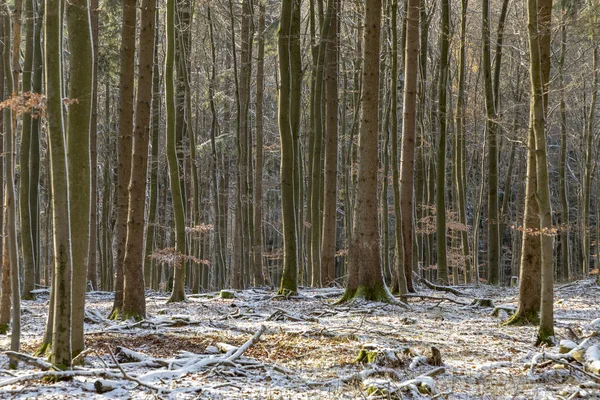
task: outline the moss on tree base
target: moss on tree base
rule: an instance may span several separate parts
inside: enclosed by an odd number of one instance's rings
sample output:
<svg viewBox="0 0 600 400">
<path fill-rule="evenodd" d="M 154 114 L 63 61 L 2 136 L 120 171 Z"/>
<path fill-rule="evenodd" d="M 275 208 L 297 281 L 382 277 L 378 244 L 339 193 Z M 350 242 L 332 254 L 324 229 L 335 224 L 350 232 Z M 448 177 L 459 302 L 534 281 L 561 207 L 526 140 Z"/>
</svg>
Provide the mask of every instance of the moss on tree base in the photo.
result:
<svg viewBox="0 0 600 400">
<path fill-rule="evenodd" d="M 21 300 L 35 300 L 36 298 L 36 296 L 32 293 L 24 293 L 21 298 Z"/>
<path fill-rule="evenodd" d="M 507 321 L 505 321 L 503 325 L 513 325 L 517 326 L 528 325 L 535 325 L 539 323 L 539 311 L 522 311 L 520 308 L 516 313 L 511 316 Z"/>
<path fill-rule="evenodd" d="M 121 311 L 121 309 L 117 307 L 113 307 L 113 310 L 112 310 L 110 315 L 109 315 L 108 319 L 111 320 L 115 321 L 120 319 Z"/>
<path fill-rule="evenodd" d="M 125 321 L 131 319 L 135 320 L 137 322 L 141 321 L 145 318 L 143 315 L 133 311 L 122 311 L 121 315 L 121 319 Z"/>
<path fill-rule="evenodd" d="M 297 291 L 292 290 L 284 288 L 280 288 L 277 292 L 277 296 L 283 296 L 284 298 L 288 298 L 292 296 L 296 296 L 298 294 Z"/>
<path fill-rule="evenodd" d="M 540 327 L 537 338 L 536 339 L 536 346 L 540 346 L 544 345 L 549 346 L 553 346 L 555 345 L 554 338 L 554 330 L 553 328 L 547 329 L 549 328 L 542 328 Z"/>
<path fill-rule="evenodd" d="M 347 288 L 342 298 L 334 304 L 341 304 L 358 300 L 363 300 L 377 302 L 381 302 L 393 304 L 404 305 L 391 294 L 387 287 L 387 286 L 379 284 L 371 287 L 370 286 L 362 285 L 355 289 L 351 289 Z"/>
<path fill-rule="evenodd" d="M 33 354 L 33 355 L 38 357 L 47 355 L 49 352 L 50 347 L 50 343 L 42 343 L 38 348 Z"/>
<path fill-rule="evenodd" d="M 0 334 L 7 334 L 9 330 L 9 324 L 0 324 Z"/>
<path fill-rule="evenodd" d="M 182 295 L 181 293 L 172 292 L 172 293 L 167 303 L 171 303 L 180 302 L 186 301 L 186 297 L 184 292 Z"/>
</svg>

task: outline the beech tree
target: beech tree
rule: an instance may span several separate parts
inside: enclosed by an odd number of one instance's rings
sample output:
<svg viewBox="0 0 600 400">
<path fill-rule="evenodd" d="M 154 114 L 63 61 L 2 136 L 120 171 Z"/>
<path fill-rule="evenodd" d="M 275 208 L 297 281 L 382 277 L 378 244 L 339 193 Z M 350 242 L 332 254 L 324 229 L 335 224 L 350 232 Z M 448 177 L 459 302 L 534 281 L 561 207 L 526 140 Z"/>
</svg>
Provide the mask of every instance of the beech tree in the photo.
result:
<svg viewBox="0 0 600 400">
<path fill-rule="evenodd" d="M 366 2 L 364 14 L 365 27 L 363 41 L 369 44 L 363 47 L 363 68 L 362 73 L 360 129 L 358 153 L 359 160 L 356 202 L 353 211 L 354 221 L 349 258 L 347 287 L 340 302 L 349 301 L 358 298 L 375 301 L 394 301 L 383 278 L 379 254 L 380 250 L 378 228 L 377 174 L 378 164 L 377 138 L 378 134 L 379 88 L 379 54 L 381 22 L 381 0 L 375 0 Z"/>
</svg>

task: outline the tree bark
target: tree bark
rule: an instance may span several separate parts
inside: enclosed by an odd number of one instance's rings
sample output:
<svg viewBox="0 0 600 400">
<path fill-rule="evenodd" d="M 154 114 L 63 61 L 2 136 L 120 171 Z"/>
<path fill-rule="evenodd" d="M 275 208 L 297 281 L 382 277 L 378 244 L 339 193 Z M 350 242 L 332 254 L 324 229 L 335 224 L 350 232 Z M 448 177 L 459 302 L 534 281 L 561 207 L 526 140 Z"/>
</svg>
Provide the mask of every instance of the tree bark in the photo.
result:
<svg viewBox="0 0 600 400">
<path fill-rule="evenodd" d="M 299 143 L 301 83 L 302 79 L 300 44 L 300 2 L 296 0 L 282 0 L 280 27 L 278 35 L 278 44 L 280 83 L 278 117 L 281 145 L 280 177 L 281 181 L 281 204 L 283 228 L 283 244 L 284 258 L 283 271 L 279 290 L 279 294 L 297 294 L 297 280 L 299 260 L 298 245 L 300 238 L 297 217 L 297 210 L 300 206 L 298 193 L 300 189 L 299 159 L 300 155 Z"/>
<path fill-rule="evenodd" d="M 167 156 L 173 213 L 173 217 L 175 224 L 175 247 L 180 260 L 173 265 L 174 271 L 173 287 L 169 302 L 185 301 L 185 269 L 183 257 L 186 253 L 186 245 L 185 224 L 184 205 L 178 163 L 176 147 L 175 116 L 175 86 L 174 75 L 175 41 L 175 0 L 167 0 L 166 17 L 165 21 L 167 37 L 167 45 L 165 61 L 165 95 L 167 130 Z"/>
<path fill-rule="evenodd" d="M 356 200 L 353 211 L 354 221 L 352 236 L 349 250 L 348 283 L 341 302 L 359 298 L 375 301 L 392 301 L 391 295 L 384 281 L 380 261 L 379 246 L 377 186 L 378 148 L 379 74 L 380 35 L 381 25 L 381 0 L 369 0 L 365 6 L 365 20 L 363 42 L 367 44 L 363 48 L 363 66 L 360 102 L 361 106 L 360 129 L 358 153 L 359 157 Z"/>
<path fill-rule="evenodd" d="M 115 294 L 114 302 L 110 317 L 115 319 L 119 317 L 123 304 L 123 264 L 127 235 L 128 193 L 128 188 L 131 172 L 132 148 L 132 133 L 134 104 L 134 70 L 135 48 L 136 16 L 136 0 L 123 0 L 122 7 L 122 20 L 121 43 L 119 102 L 119 120 L 117 166 L 118 170 L 116 194 L 117 201 L 116 220 L 115 228 L 116 252 L 114 264 L 115 270 L 114 290 Z"/>
<path fill-rule="evenodd" d="M 124 320 L 131 318 L 138 319 L 144 319 L 146 312 L 144 274 L 143 266 L 144 226 L 145 220 L 144 216 L 146 195 L 146 182 L 148 159 L 148 149 L 150 130 L 150 116 L 152 97 L 152 87 L 155 17 L 156 0 L 142 0 L 140 23 L 139 48 L 137 71 L 137 88 L 135 121 L 133 135 L 133 142 L 132 171 L 129 186 L 129 204 L 127 238 L 126 250 L 123 264 L 124 278 L 124 294 L 122 316 Z"/>
<path fill-rule="evenodd" d="M 53 260 L 54 314 L 52 332 L 52 351 L 50 361 L 57 369 L 67 369 L 71 367 L 72 354 L 71 349 L 71 272 L 72 266 L 70 232 L 70 225 L 64 222 L 69 220 L 69 197 L 67 177 L 67 159 L 65 138 L 63 124 L 63 100 L 61 78 L 62 71 L 61 48 L 62 2 L 58 0 L 46 0 L 44 30 L 44 59 L 48 120 L 48 131 L 51 181 L 54 248 Z"/>
</svg>

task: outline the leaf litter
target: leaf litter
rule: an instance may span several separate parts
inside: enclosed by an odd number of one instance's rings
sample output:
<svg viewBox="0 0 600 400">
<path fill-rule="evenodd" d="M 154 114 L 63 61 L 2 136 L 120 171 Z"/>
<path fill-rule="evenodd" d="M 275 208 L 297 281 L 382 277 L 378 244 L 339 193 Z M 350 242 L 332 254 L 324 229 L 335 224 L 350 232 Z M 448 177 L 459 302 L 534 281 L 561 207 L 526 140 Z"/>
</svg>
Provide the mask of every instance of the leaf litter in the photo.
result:
<svg viewBox="0 0 600 400">
<path fill-rule="evenodd" d="M 583 358 L 579 361 L 568 353 L 560 355 L 557 348 L 535 348 L 536 326 L 503 326 L 502 322 L 516 305 L 517 290 L 513 288 L 479 287 L 454 287 L 462 294 L 435 290 L 419 286 L 419 297 L 406 297 L 410 309 L 388 304 L 359 302 L 335 306 L 342 289 L 302 289 L 299 296 L 282 299 L 266 288 L 236 291 L 233 299 L 223 299 L 216 293 L 190 295 L 187 302 L 166 304 L 166 294 L 149 291 L 147 295 L 148 318 L 142 321 L 113 321 L 106 319 L 112 307 L 113 294 L 105 292 L 88 292 L 86 308 L 86 352 L 83 363 L 67 374 L 43 370 L 44 363 L 20 361 L 18 370 L 8 370 L 10 336 L 0 337 L 0 398 L 37 399 L 332 399 L 568 399 L 579 398 L 600 399 L 600 375 L 590 372 Z M 600 291 L 590 279 L 556 287 L 555 295 L 556 340 L 590 348 L 600 343 Z M 31 354 L 41 343 L 48 303 L 48 293 L 40 293 L 36 300 L 23 302 L 22 354 Z M 494 316 L 492 304 L 503 310 Z M 467 304 L 469 299 L 492 300 Z M 41 379 L 50 375 L 56 379 Z"/>
</svg>

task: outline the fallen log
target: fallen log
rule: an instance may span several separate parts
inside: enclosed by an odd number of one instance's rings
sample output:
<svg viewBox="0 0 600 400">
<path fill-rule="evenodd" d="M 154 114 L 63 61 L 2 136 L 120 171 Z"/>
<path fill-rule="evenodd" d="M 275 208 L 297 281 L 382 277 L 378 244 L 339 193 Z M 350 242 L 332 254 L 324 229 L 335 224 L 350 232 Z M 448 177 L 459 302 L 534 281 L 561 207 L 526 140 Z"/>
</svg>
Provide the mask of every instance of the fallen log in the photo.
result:
<svg viewBox="0 0 600 400">
<path fill-rule="evenodd" d="M 596 375 L 600 375 L 600 349 L 597 344 L 592 346 L 588 347 L 583 356 L 585 370 Z"/>
<path fill-rule="evenodd" d="M 46 371 L 52 368 L 52 365 L 40 358 L 35 357 L 25 354 L 12 351 L 6 351 L 5 354 L 12 360 L 17 361 L 21 361 L 38 368 L 42 370 L 42 371 Z"/>
</svg>

